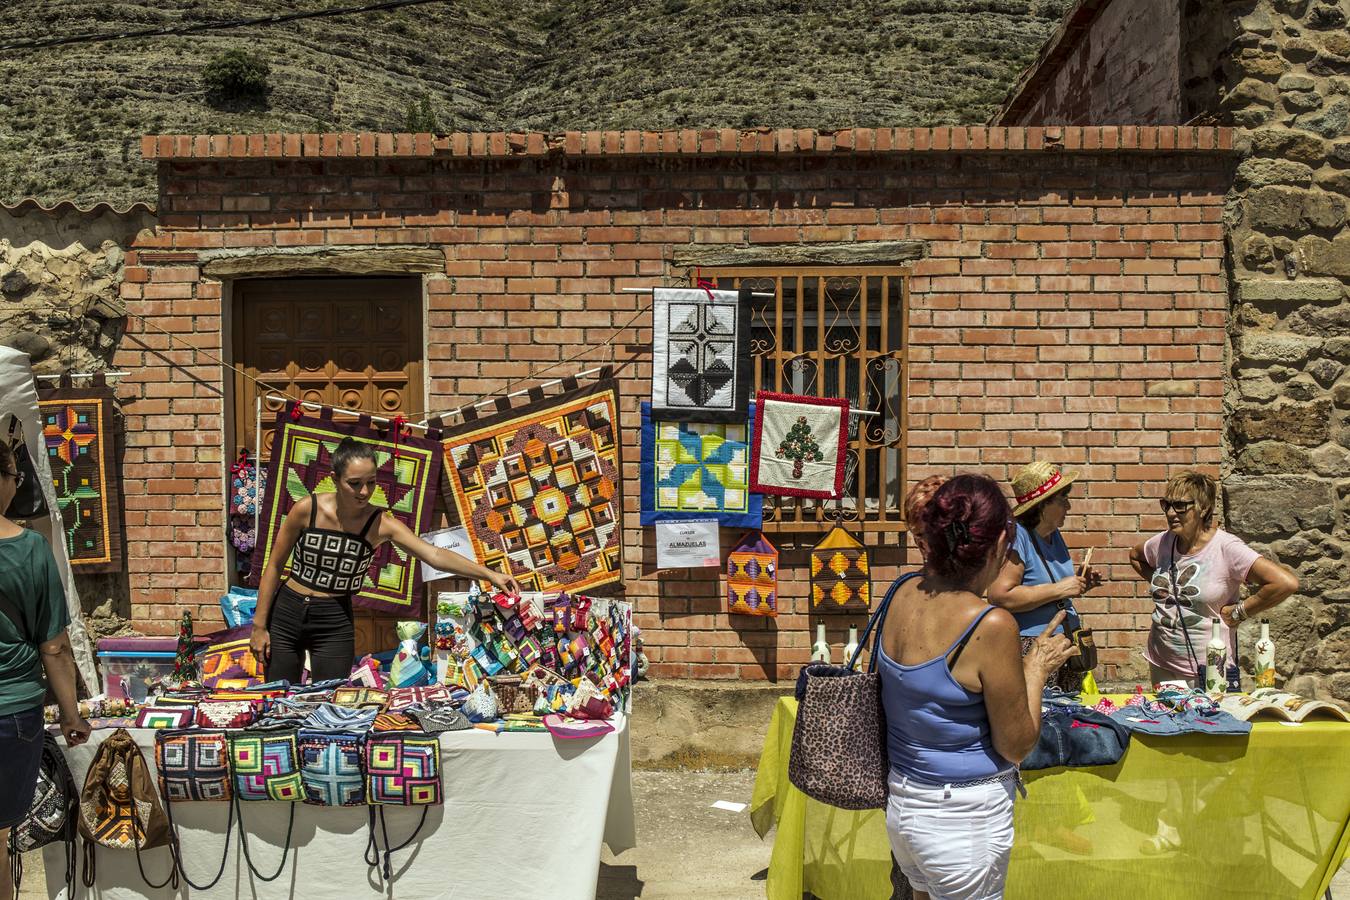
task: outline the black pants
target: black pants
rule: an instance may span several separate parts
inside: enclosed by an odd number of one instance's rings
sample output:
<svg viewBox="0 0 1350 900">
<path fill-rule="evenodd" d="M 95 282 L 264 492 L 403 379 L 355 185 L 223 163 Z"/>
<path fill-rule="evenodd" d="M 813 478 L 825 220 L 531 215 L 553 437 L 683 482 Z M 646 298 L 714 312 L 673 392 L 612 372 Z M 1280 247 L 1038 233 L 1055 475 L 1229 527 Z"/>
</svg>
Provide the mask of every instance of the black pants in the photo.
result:
<svg viewBox="0 0 1350 900">
<path fill-rule="evenodd" d="M 279 587 L 271 609 L 268 627 L 271 645 L 266 674 L 268 680 L 284 679 L 297 684 L 301 679 L 305 650 L 309 651 L 312 680 L 319 681 L 349 677 L 352 668 L 355 646 L 355 635 L 351 600 L 349 596 L 333 598 L 310 598 L 296 592 L 284 584 Z"/>
</svg>

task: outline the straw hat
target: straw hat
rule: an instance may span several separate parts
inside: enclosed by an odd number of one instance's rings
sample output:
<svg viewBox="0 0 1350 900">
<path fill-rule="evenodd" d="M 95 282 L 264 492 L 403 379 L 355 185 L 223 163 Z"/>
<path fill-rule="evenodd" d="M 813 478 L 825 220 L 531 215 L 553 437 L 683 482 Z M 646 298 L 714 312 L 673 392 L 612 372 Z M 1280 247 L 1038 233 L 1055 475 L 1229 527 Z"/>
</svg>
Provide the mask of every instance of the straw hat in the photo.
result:
<svg viewBox="0 0 1350 900">
<path fill-rule="evenodd" d="M 1075 481 L 1079 474 L 1078 470 L 1061 471 L 1060 467 L 1051 463 L 1037 460 L 1031 463 L 1021 469 L 1013 478 L 1011 484 L 1016 505 L 1013 511 L 1014 516 L 1019 516 L 1056 493 L 1066 488 Z"/>
</svg>

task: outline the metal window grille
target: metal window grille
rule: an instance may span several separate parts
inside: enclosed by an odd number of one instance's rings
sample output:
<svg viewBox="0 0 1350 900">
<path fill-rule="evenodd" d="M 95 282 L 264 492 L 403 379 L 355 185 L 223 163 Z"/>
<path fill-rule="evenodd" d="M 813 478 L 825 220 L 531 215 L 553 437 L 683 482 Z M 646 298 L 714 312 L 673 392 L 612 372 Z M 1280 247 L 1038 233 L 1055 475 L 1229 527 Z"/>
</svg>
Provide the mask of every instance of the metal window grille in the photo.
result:
<svg viewBox="0 0 1350 900">
<path fill-rule="evenodd" d="M 777 268 L 753 267 L 704 270 L 703 276 L 725 289 L 745 287 L 774 296 L 752 299 L 751 351 L 754 361 L 755 389 L 824 397 L 848 398 L 851 407 L 876 412 L 876 416 L 850 416 L 844 497 L 839 501 L 765 496 L 763 530 L 781 533 L 818 533 L 840 520 L 875 544 L 882 535 L 905 531 L 902 509 L 907 438 L 908 267 L 843 267 Z"/>
</svg>

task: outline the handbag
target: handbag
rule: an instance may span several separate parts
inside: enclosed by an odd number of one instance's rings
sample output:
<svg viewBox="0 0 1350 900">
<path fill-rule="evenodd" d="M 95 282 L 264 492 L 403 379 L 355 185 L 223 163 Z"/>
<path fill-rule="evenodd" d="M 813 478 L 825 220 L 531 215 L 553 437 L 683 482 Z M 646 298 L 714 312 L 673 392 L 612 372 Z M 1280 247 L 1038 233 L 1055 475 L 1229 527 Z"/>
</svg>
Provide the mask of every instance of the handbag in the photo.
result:
<svg viewBox="0 0 1350 900">
<path fill-rule="evenodd" d="M 251 728 L 229 734 L 230 768 L 233 782 L 235 815 L 238 820 L 240 848 L 250 872 L 264 882 L 276 881 L 284 869 L 289 855 L 295 815 L 295 804 L 304 798 L 303 782 L 299 771 L 297 729 L 293 727 Z M 282 857 L 275 872 L 265 876 L 252 863 L 241 801 L 259 801 L 264 799 L 289 802 L 289 817 Z"/>
<path fill-rule="evenodd" d="M 392 876 L 392 853 L 409 846 L 417 837 L 425 823 L 428 807 L 442 804 L 442 791 L 440 774 L 440 745 L 438 737 L 425 735 L 417 736 L 405 733 L 372 733 L 366 740 L 364 750 L 367 801 L 370 805 L 368 813 L 368 841 L 365 860 L 371 868 L 381 868 L 386 883 Z M 384 810 L 385 805 L 422 806 L 422 815 L 414 832 L 407 840 L 396 846 L 390 844 Z M 377 821 L 383 836 L 384 850 L 380 849 L 376 836 Z"/>
<path fill-rule="evenodd" d="M 235 729 L 244 728 L 254 723 L 257 718 L 263 701 L 253 700 L 208 700 L 200 702 L 196 709 L 196 723 L 200 728 L 223 729 Z"/>
<path fill-rule="evenodd" d="M 889 769 L 880 678 L 875 670 L 884 619 L 897 589 L 906 581 L 921 574 L 916 572 L 899 577 L 890 587 L 876 612 L 871 617 L 851 659 L 844 668 L 815 663 L 801 669 L 795 693 L 800 703 L 791 741 L 788 772 L 790 782 L 810 798 L 843 809 L 858 810 L 884 808 L 888 798 L 887 778 Z M 871 632 L 876 631 L 867 672 L 856 672 L 854 668 Z"/>
<path fill-rule="evenodd" d="M 52 733 L 45 733 L 36 789 L 28 811 L 20 822 L 13 826 L 9 838 L 9 851 L 16 897 L 20 892 L 23 874 L 22 854 L 40 849 L 59 840 L 65 844 L 67 897 L 73 897 L 76 866 L 75 844 L 79 801 L 79 794 L 63 753 Z"/>
<path fill-rule="evenodd" d="M 299 732 L 298 743 L 305 804 L 340 807 L 365 805 L 365 784 L 361 758 L 364 736 L 356 732 L 329 731 L 304 729 Z"/>
<path fill-rule="evenodd" d="M 1078 648 L 1080 654 L 1068 658 L 1064 664 L 1071 673 L 1082 674 L 1090 672 L 1097 666 L 1097 651 L 1092 630 L 1084 627 L 1076 611 L 1069 608 L 1067 601 L 1059 599 L 1056 603 L 1057 608 L 1067 614 L 1064 625 L 1066 637 Z M 1052 572 L 1047 559 L 1040 545 L 1040 539 L 1034 533 L 1030 535 L 1034 546 L 1048 574 Z"/>
<path fill-rule="evenodd" d="M 264 682 L 262 664 L 251 651 L 247 634 L 239 634 L 249 630 L 249 625 L 226 633 L 225 639 L 207 647 L 202 660 L 202 685 L 212 690 L 245 690 Z"/>
<path fill-rule="evenodd" d="M 229 744 L 227 735 L 222 731 L 183 730 L 179 731 L 161 731 L 156 734 L 156 762 L 160 788 L 171 833 L 178 873 L 187 884 L 197 890 L 205 891 L 215 886 L 222 876 L 228 858 L 235 812 L 233 803 L 229 767 Z M 227 802 L 228 808 L 224 847 L 216 875 L 206 885 L 193 882 L 184 869 L 180 838 L 173 817 L 173 805 L 175 801 Z"/>
<path fill-rule="evenodd" d="M 387 706 L 390 698 L 388 691 L 373 688 L 353 687 L 344 687 L 334 690 L 332 701 L 333 705 L 355 708 L 372 708 L 383 711 Z"/>
<path fill-rule="evenodd" d="M 402 712 L 414 706 L 431 707 L 449 703 L 450 698 L 448 689 L 442 683 L 437 685 L 393 688 L 388 691 L 387 712 Z"/>
<path fill-rule="evenodd" d="M 44 493 L 28 450 L 27 444 L 23 441 L 21 431 L 16 438 L 19 423 L 18 416 L 11 418 L 9 429 L 9 442 L 14 457 L 18 480 L 16 492 L 7 510 L 0 510 L 0 513 L 18 519 L 33 519 L 47 516 L 49 512 Z"/>
<path fill-rule="evenodd" d="M 190 706 L 174 706 L 146 706 L 141 708 L 136 716 L 134 727 L 145 729 L 181 729 L 190 727 L 193 723 L 194 713 L 194 708 Z"/>
<path fill-rule="evenodd" d="M 171 884 L 176 888 L 178 877 L 168 819 L 156 792 L 140 749 L 126 729 L 119 728 L 99 745 L 87 773 L 80 797 L 78 827 L 83 840 L 82 881 L 90 889 L 96 884 L 96 847 L 135 851 L 140 874 L 148 886 L 157 890 Z M 168 845 L 171 857 L 171 873 L 163 882 L 156 884 L 148 880 L 141 862 L 141 850 Z"/>
</svg>

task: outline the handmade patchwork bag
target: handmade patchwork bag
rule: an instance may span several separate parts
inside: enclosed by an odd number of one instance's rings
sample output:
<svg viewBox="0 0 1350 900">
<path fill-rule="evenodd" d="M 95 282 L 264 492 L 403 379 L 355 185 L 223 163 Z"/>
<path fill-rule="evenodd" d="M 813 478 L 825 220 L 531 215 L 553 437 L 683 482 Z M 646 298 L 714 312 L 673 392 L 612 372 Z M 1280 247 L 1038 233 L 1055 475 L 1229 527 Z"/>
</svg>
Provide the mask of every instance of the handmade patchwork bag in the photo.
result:
<svg viewBox="0 0 1350 900">
<path fill-rule="evenodd" d="M 371 708 L 382 710 L 389 704 L 389 692 L 380 689 L 359 687 L 336 688 L 333 695 L 332 703 L 336 705 L 354 708 Z"/>
<path fill-rule="evenodd" d="M 78 826 L 84 841 L 82 880 L 88 888 L 96 884 L 95 849 L 97 845 L 112 849 L 137 851 L 138 857 L 141 850 L 171 844 L 169 823 L 140 750 L 126 729 L 118 729 L 101 743 L 88 770 L 80 796 Z M 162 884 L 146 883 L 158 890 L 176 880 L 177 872 L 175 867 Z"/>
<path fill-rule="evenodd" d="M 314 729 L 331 730 L 364 731 L 370 729 L 380 711 L 374 708 L 355 709 L 324 702 L 304 722 L 305 727 Z"/>
<path fill-rule="evenodd" d="M 815 608 L 868 610 L 871 604 L 869 559 L 867 549 L 853 536 L 837 524 L 811 551 L 810 562 L 811 606 Z"/>
<path fill-rule="evenodd" d="M 388 693 L 387 710 L 391 712 L 401 712 L 413 706 L 432 707 L 448 703 L 450 699 L 448 689 L 442 684 L 435 685 L 395 688 L 390 689 Z"/>
<path fill-rule="evenodd" d="M 166 802 L 181 801 L 227 801 L 231 799 L 230 752 L 228 736 L 222 731 L 187 730 L 183 731 L 162 731 L 156 735 L 156 758 L 161 794 Z"/>
<path fill-rule="evenodd" d="M 258 716 L 262 703 L 258 700 L 241 700 L 221 701 L 204 701 L 197 706 L 196 715 L 196 724 L 202 728 L 227 729 L 244 728 L 254 723 Z"/>
<path fill-rule="evenodd" d="M 135 728 L 158 729 L 180 729 L 190 727 L 194 720 L 194 708 L 190 706 L 145 706 L 138 711 L 135 721 Z"/>
<path fill-rule="evenodd" d="M 305 803 L 324 806 L 356 806 L 365 804 L 365 783 L 361 757 L 364 737 L 361 733 L 304 729 L 299 732 L 298 743 Z"/>
<path fill-rule="evenodd" d="M 230 763 L 236 798 L 247 801 L 271 800 L 295 802 L 302 800 L 304 795 L 298 760 L 297 729 L 289 727 L 269 729 L 248 729 L 230 735 Z"/>
<path fill-rule="evenodd" d="M 439 740 L 433 736 L 398 733 L 373 733 L 366 738 L 364 751 L 367 803 L 388 805 L 439 805 L 442 801 Z"/>
<path fill-rule="evenodd" d="M 421 727 L 416 720 L 403 713 L 378 713 L 373 723 L 372 730 L 378 732 L 422 731 Z"/>
<path fill-rule="evenodd" d="M 66 844 L 67 867 L 66 871 L 67 897 L 74 897 L 74 846 L 78 814 L 79 794 L 63 753 L 54 736 L 49 731 L 45 736 L 33 800 L 24 818 L 14 826 L 10 834 L 10 856 L 17 896 L 22 883 L 23 869 L 22 854 L 39 849 L 58 840 Z"/>
<path fill-rule="evenodd" d="M 264 683 L 263 665 L 250 650 L 248 632 L 251 626 L 246 626 L 241 629 L 231 629 L 228 639 L 208 646 L 202 658 L 202 685 L 213 690 L 244 690 Z"/>
</svg>

